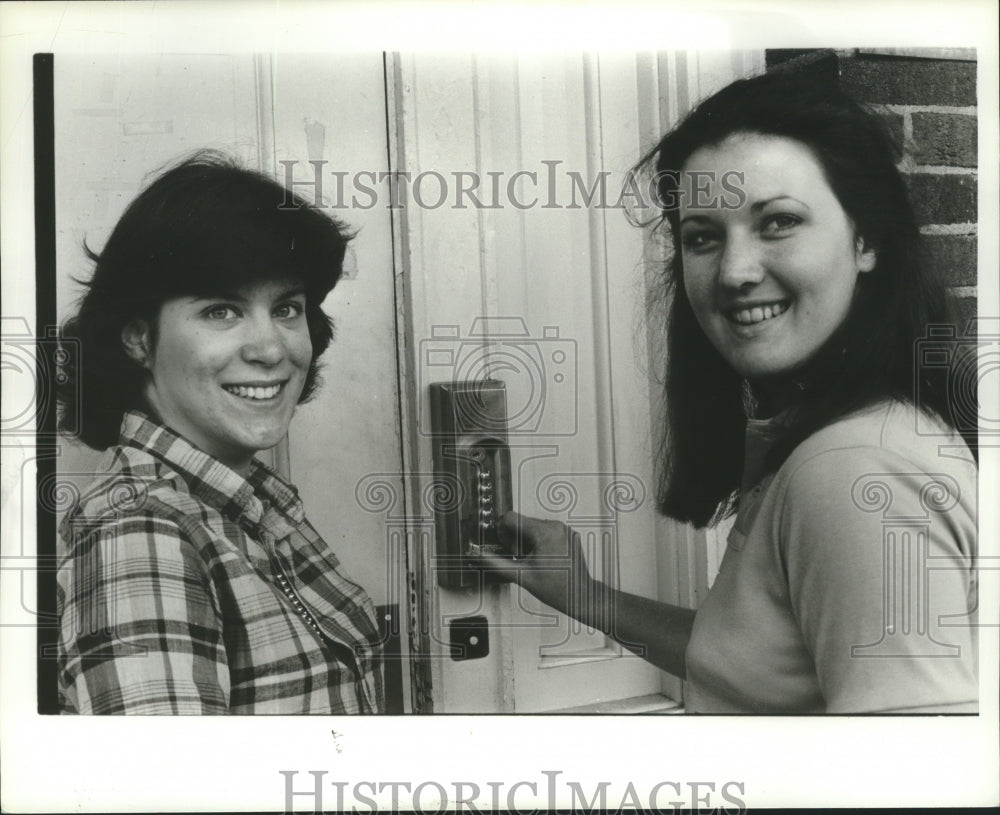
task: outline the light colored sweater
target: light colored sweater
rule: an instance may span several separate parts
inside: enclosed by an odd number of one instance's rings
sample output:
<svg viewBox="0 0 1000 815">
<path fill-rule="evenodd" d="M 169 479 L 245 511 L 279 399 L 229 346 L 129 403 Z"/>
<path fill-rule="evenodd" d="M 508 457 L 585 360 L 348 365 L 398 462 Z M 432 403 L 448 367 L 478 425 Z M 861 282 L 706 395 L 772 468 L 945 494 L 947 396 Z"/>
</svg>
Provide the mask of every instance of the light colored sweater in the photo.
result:
<svg viewBox="0 0 1000 815">
<path fill-rule="evenodd" d="M 961 438 L 937 421 L 905 404 L 885 402 L 837 421 L 801 443 L 775 473 L 759 476 L 775 434 L 771 421 L 750 421 L 747 433 L 744 478 L 737 518 L 716 581 L 696 617 L 687 655 L 686 711 L 698 713 L 976 712 L 978 696 L 975 619 L 977 581 L 972 562 L 976 551 L 977 473 L 973 457 Z"/>
</svg>

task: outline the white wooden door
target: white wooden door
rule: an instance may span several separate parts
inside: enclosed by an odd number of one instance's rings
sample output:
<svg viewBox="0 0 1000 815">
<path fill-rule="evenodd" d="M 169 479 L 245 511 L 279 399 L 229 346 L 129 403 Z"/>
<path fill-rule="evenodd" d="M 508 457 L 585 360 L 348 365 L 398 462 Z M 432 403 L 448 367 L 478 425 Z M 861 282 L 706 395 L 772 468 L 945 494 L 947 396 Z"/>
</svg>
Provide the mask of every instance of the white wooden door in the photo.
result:
<svg viewBox="0 0 1000 815">
<path fill-rule="evenodd" d="M 662 340 L 643 315 L 650 278 L 662 270 L 662 255 L 643 232 L 629 225 L 617 203 L 627 171 L 692 102 L 730 80 L 762 67 L 761 54 L 714 57 L 682 54 L 533 56 L 405 55 L 394 57 L 391 84 L 398 170 L 408 171 L 414 205 L 401 214 L 403 298 L 409 309 L 405 432 L 414 497 L 431 466 L 427 385 L 434 381 L 491 376 L 506 382 L 515 507 L 523 513 L 559 519 L 581 532 L 592 572 L 630 592 L 694 606 L 710 569 L 706 536 L 655 517 L 652 449 Z M 514 586 L 440 589 L 433 574 L 433 531 L 418 536 L 421 570 L 417 576 L 427 638 L 421 655 L 432 678 L 432 708 L 443 712 L 625 711 L 669 708 L 664 694 L 679 700 L 681 685 L 598 633 L 552 612 Z M 453 661 L 448 655 L 449 624 L 476 614 L 489 619 L 490 652 L 478 660 Z M 463 194 L 478 179 L 477 202 Z"/>
</svg>

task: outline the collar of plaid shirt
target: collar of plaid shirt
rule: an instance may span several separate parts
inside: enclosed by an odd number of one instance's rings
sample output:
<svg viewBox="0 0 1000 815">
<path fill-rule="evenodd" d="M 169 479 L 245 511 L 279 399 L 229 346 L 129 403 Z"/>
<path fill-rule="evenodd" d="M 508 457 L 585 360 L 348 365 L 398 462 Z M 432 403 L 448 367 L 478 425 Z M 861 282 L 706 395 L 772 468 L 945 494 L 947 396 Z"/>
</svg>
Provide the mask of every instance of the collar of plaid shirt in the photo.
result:
<svg viewBox="0 0 1000 815">
<path fill-rule="evenodd" d="M 366 592 L 343 575 L 337 558 L 307 521 L 297 490 L 264 464 L 254 460 L 248 480 L 137 411 L 124 415 L 119 447 L 110 449 L 103 473 L 63 524 L 62 539 L 75 541 L 71 555 L 61 567 L 60 599 L 64 612 L 93 602 L 81 588 L 106 579 L 109 562 L 119 552 L 145 551 L 153 562 L 141 569 L 148 586 L 140 586 L 118 562 L 110 585 L 124 593 L 190 592 L 191 583 L 210 586 L 210 602 L 184 605 L 217 608 L 218 642 L 196 643 L 195 655 L 214 650 L 219 686 L 207 695 L 226 699 L 227 711 L 214 711 L 201 692 L 201 710 L 188 710 L 170 694 L 149 706 L 130 706 L 122 693 L 110 694 L 102 685 L 119 687 L 122 671 L 96 655 L 108 652 L 92 637 L 74 637 L 67 632 L 67 615 L 63 613 L 64 681 L 74 708 L 105 712 L 376 712 L 383 706 L 379 635 L 372 603 Z M 201 574 L 184 576 L 183 587 L 165 586 L 179 565 L 158 560 L 176 549 L 170 535 L 149 532 L 150 515 L 173 522 L 200 554 Z M 115 518 L 118 543 L 154 543 L 141 549 L 122 545 L 93 558 L 93 532 L 108 521 L 109 512 Z M 116 620 L 116 637 L 128 634 L 130 621 L 139 631 L 150 619 Z M 200 632 L 207 628 L 204 620 L 179 621 Z M 91 575 L 95 561 L 104 569 Z M 245 557 L 234 558 L 233 546 Z"/>
<path fill-rule="evenodd" d="M 142 449 L 167 464 L 185 480 L 192 494 L 224 516 L 239 524 L 253 537 L 268 535 L 277 540 L 286 539 L 305 519 L 304 508 L 296 488 L 281 478 L 277 473 L 257 459 L 251 460 L 251 473 L 246 479 L 216 459 L 196 448 L 173 431 L 152 421 L 139 411 L 125 413 L 120 434 L 120 446 Z"/>
</svg>

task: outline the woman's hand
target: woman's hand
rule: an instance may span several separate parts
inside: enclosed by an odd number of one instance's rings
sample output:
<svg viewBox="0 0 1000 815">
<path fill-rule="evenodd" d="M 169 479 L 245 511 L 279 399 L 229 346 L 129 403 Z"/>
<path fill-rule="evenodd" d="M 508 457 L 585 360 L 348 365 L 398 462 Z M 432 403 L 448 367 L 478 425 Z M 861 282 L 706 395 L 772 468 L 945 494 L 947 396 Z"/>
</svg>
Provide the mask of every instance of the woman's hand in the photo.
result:
<svg viewBox="0 0 1000 815">
<path fill-rule="evenodd" d="M 686 674 L 686 651 L 691 635 L 695 611 L 620 591 L 592 578 L 587 568 L 579 535 L 562 523 L 537 519 L 509 511 L 498 524 L 498 534 L 501 541 L 514 556 L 508 557 L 495 554 L 482 554 L 479 559 L 492 572 L 523 587 L 545 604 L 578 620 L 587 626 L 601 631 L 658 667 L 683 678 Z"/>
<path fill-rule="evenodd" d="M 508 511 L 498 523 L 498 536 L 508 551 L 522 554 L 513 558 L 490 554 L 482 554 L 481 559 L 491 571 L 507 581 L 517 583 L 550 607 L 579 619 L 586 617 L 590 603 L 586 600 L 594 596 L 595 583 L 586 566 L 579 535 L 560 522 L 538 519 Z"/>
</svg>

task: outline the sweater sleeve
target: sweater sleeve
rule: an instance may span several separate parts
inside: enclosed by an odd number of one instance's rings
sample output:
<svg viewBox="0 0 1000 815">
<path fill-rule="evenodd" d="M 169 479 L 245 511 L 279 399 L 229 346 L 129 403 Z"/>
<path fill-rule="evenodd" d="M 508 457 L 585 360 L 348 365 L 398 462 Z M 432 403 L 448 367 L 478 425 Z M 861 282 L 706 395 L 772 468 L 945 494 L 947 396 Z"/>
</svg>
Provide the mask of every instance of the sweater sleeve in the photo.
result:
<svg viewBox="0 0 1000 815">
<path fill-rule="evenodd" d="M 976 712 L 978 695 L 974 610 L 975 481 L 952 472 L 925 472 L 898 454 L 882 448 L 858 446 L 824 451 L 801 463 L 790 476 L 779 531 L 792 608 L 814 661 L 820 687 L 830 713 L 875 712 Z"/>
<path fill-rule="evenodd" d="M 228 712 L 229 677 L 221 620 L 199 555 L 174 522 L 153 515 L 118 518 L 94 527 L 74 545 L 58 576 L 60 601 L 60 693 L 67 712 L 102 714 L 187 714 Z"/>
</svg>

